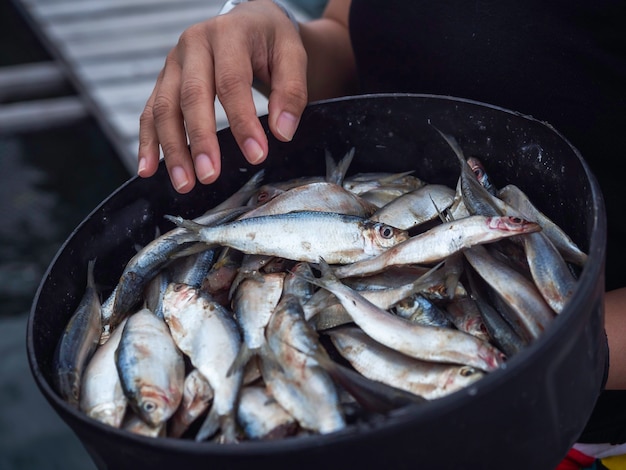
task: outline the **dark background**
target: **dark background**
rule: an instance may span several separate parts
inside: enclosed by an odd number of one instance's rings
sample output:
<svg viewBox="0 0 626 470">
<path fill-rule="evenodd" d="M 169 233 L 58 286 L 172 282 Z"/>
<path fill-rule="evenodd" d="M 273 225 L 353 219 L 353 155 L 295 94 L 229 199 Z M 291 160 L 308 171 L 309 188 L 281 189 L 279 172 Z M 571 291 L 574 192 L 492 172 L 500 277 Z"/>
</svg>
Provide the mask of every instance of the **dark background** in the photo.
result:
<svg viewBox="0 0 626 470">
<path fill-rule="evenodd" d="M 7 134 L 0 129 L 0 470 L 91 469 L 95 466 L 71 430 L 63 423 L 40 393 L 31 375 L 26 356 L 26 328 L 29 311 L 39 282 L 59 247 L 77 225 L 110 193 L 130 176 L 92 118 L 74 124 L 50 128 L 43 131 Z M 0 6 L 0 67 L 51 60 L 49 55 L 9 1 L 1 1 Z M 32 100 L 75 93 L 69 84 L 51 94 L 37 93 Z M 0 106 L 14 101 L 9 95 Z"/>
</svg>

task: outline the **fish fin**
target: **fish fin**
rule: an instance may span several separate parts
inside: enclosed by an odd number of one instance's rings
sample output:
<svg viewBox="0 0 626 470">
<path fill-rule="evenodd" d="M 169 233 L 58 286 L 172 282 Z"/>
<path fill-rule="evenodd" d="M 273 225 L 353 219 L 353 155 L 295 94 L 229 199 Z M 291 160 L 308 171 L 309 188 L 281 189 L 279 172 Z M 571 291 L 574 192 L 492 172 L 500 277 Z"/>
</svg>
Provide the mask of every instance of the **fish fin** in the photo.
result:
<svg viewBox="0 0 626 470">
<path fill-rule="evenodd" d="M 229 377 L 234 373 L 244 368 L 251 358 L 257 354 L 258 350 L 254 349 L 250 349 L 244 341 L 239 349 L 237 354 L 227 372 L 226 376 Z"/>
<path fill-rule="evenodd" d="M 431 123 L 431 125 L 444 139 L 453 150 L 457 158 L 462 165 L 467 165 L 464 153 L 457 140 L 452 136 L 443 132 Z"/>
<path fill-rule="evenodd" d="M 355 154 L 355 149 L 353 146 L 342 158 L 337 164 L 333 159 L 330 153 L 327 149 L 325 153 L 326 163 L 326 182 L 342 185 L 346 174 Z"/>
<path fill-rule="evenodd" d="M 215 434 L 219 430 L 220 426 L 220 417 L 217 412 L 214 406 L 212 406 L 203 423 L 202 424 L 195 437 L 195 441 L 199 442 L 207 439 Z"/>
</svg>

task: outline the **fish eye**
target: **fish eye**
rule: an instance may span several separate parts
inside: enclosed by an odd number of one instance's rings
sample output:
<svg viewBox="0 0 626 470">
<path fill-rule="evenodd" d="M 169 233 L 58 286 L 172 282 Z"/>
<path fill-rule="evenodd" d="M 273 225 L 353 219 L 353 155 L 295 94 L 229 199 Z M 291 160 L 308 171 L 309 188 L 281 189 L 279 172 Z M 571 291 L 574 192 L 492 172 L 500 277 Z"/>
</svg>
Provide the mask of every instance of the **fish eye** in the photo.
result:
<svg viewBox="0 0 626 470">
<path fill-rule="evenodd" d="M 459 370 L 459 374 L 463 377 L 469 377 L 475 374 L 477 370 L 471 367 L 466 366 L 464 367 L 463 367 Z"/>
<path fill-rule="evenodd" d="M 513 223 L 518 224 L 522 223 L 522 219 L 519 217 L 511 216 L 510 219 Z"/>
<path fill-rule="evenodd" d="M 387 225 L 381 225 L 378 230 L 381 237 L 385 239 L 390 239 L 394 236 L 394 231 L 392 227 Z"/>
<path fill-rule="evenodd" d="M 259 192 L 258 196 L 257 197 L 257 203 L 261 203 L 266 202 L 269 198 L 269 192 L 264 190 L 264 191 Z"/>
<path fill-rule="evenodd" d="M 183 283 L 177 283 L 174 287 L 174 289 L 172 289 L 176 292 L 179 292 L 183 290 L 185 286 Z"/>
<path fill-rule="evenodd" d="M 143 403 L 142 408 L 145 412 L 150 413 L 154 412 L 158 407 L 156 403 L 149 401 L 147 401 Z"/>
</svg>

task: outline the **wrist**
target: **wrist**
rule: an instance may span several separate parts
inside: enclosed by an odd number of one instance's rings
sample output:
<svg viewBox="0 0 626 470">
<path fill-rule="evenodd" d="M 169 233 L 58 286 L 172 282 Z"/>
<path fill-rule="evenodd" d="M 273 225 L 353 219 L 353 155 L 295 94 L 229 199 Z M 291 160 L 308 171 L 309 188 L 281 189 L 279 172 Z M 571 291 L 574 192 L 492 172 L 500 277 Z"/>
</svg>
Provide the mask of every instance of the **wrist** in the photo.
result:
<svg viewBox="0 0 626 470">
<path fill-rule="evenodd" d="M 226 14 L 232 10 L 236 6 L 242 3 L 246 3 L 254 0 L 226 0 L 219 12 L 218 15 Z M 283 11 L 283 12 L 290 20 L 299 33 L 299 24 L 295 16 L 292 11 L 287 8 L 284 4 L 274 0 L 271 1 Z"/>
</svg>

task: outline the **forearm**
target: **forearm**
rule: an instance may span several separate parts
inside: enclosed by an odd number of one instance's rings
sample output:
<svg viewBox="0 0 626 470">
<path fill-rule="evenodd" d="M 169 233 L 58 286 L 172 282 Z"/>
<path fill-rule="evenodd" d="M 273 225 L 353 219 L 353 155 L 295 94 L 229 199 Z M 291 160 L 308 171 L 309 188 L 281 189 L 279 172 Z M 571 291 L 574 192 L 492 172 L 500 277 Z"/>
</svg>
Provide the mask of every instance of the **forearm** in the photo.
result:
<svg viewBox="0 0 626 470">
<path fill-rule="evenodd" d="M 307 74 L 309 101 L 335 97 L 353 93 L 356 89 L 356 67 L 349 34 L 348 23 L 349 1 L 342 0 L 338 1 L 331 1 L 326 9 L 322 18 L 301 25 L 301 36 L 308 57 Z"/>
<path fill-rule="evenodd" d="M 605 298 L 605 328 L 608 340 L 609 350 L 609 372 L 607 382 L 605 388 L 611 390 L 626 390 L 626 288 L 621 288 L 606 293 Z"/>
</svg>

